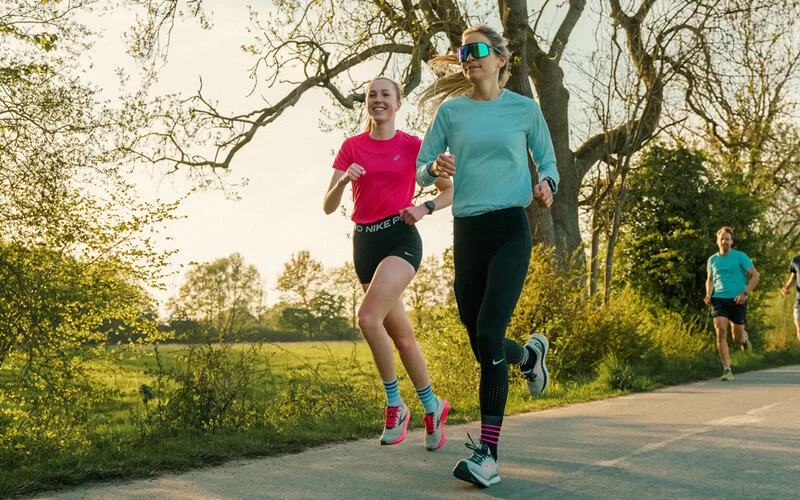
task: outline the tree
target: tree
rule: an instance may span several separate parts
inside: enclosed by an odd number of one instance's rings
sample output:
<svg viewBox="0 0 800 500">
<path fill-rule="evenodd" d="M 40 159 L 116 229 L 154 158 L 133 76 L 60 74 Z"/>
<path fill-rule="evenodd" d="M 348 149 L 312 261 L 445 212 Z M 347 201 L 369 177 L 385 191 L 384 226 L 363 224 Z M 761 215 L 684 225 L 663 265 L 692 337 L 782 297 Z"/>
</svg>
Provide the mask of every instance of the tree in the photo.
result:
<svg viewBox="0 0 800 500">
<path fill-rule="evenodd" d="M 551 211 L 528 209 L 535 240 L 557 244 L 563 255 L 570 255 L 581 246 L 578 205 L 585 176 L 598 162 L 612 156 L 633 157 L 657 131 L 670 90 L 678 92 L 705 80 L 730 88 L 736 84 L 722 72 L 707 74 L 713 54 L 723 54 L 732 46 L 713 34 L 723 32 L 741 13 L 766 8 L 783 8 L 785 1 L 726 0 L 661 2 L 654 0 L 640 0 L 623 5 L 619 0 L 602 1 L 596 14 L 599 30 L 626 50 L 604 62 L 627 70 L 617 77 L 637 81 L 635 88 L 641 104 L 633 115 L 620 117 L 614 126 L 599 129 L 591 123 L 578 134 L 570 125 L 570 98 L 574 93 L 583 103 L 595 100 L 579 87 L 570 87 L 565 75 L 571 38 L 580 20 L 587 17 L 585 0 L 571 0 L 554 5 L 547 1 L 530 13 L 524 0 L 499 1 L 496 7 L 469 13 L 453 0 L 431 0 L 413 4 L 404 0 L 353 0 L 344 2 L 276 3 L 274 12 L 264 17 L 253 12 L 255 43 L 245 48 L 258 59 L 251 76 L 269 86 L 283 84 L 291 87 L 281 99 L 264 107 L 226 115 L 201 91 L 186 103 L 187 109 L 154 114 L 160 132 L 149 136 L 159 154 L 148 156 L 148 160 L 176 167 L 228 169 L 239 151 L 249 143 L 260 129 L 274 122 L 309 91 L 324 88 L 342 110 L 354 110 L 364 101 L 363 80 L 356 76 L 361 68 L 376 63 L 400 76 L 407 96 L 427 79 L 423 64 L 437 53 L 451 51 L 460 44 L 461 31 L 478 19 L 500 24 L 511 40 L 511 89 L 530 97 L 535 89 L 552 136 L 562 181 Z M 189 155 L 188 137 L 169 133 L 185 126 L 218 131 L 211 156 Z M 145 40 L 159 40 L 156 29 L 141 32 Z M 716 104 L 716 94 L 709 94 L 708 106 Z M 169 0 L 165 4 L 178 5 L 180 0 Z"/>
<path fill-rule="evenodd" d="M 442 264 L 437 256 L 431 255 L 425 258 L 416 275 L 407 288 L 404 294 L 410 306 L 410 315 L 416 330 L 421 329 L 426 318 L 429 318 L 432 312 L 446 304 L 449 296 L 448 281 L 445 277 Z"/>
<path fill-rule="evenodd" d="M 679 312 L 686 310 L 698 312 L 705 307 L 702 300 L 705 293 L 706 261 L 716 250 L 714 232 L 724 225 L 734 227 L 736 247 L 757 261 L 763 251 L 762 243 L 755 226 L 764 206 L 742 189 L 741 180 L 716 174 L 712 162 L 701 152 L 683 148 L 672 149 L 653 145 L 637 164 L 638 175 L 632 178 L 622 220 L 624 235 L 620 254 L 622 279 L 654 301 Z"/>
<path fill-rule="evenodd" d="M 248 324 L 256 323 L 261 311 L 264 294 L 262 280 L 259 272 L 255 266 L 246 264 L 244 259 L 239 253 L 234 253 L 229 256 L 206 263 L 194 265 L 186 274 L 186 281 L 180 288 L 178 298 L 171 303 L 174 315 L 204 322 L 218 331 L 221 338 L 237 334 Z"/>
<path fill-rule="evenodd" d="M 330 274 L 332 278 L 332 285 L 334 290 L 345 299 L 346 305 L 349 312 L 352 328 L 357 328 L 357 308 L 363 293 L 363 288 L 355 271 L 354 265 L 350 260 L 340 267 L 334 269 Z"/>
<path fill-rule="evenodd" d="M 310 340 L 342 340 L 358 338 L 358 329 L 348 326 L 347 320 L 342 316 L 344 312 L 344 297 L 332 294 L 324 290 L 320 290 L 311 300 L 308 308 L 298 307 L 288 307 L 283 310 L 279 323 L 280 326 L 294 332 L 302 333 Z"/>
<path fill-rule="evenodd" d="M 770 245 L 780 247 L 780 255 L 800 239 L 798 176 L 800 172 L 800 131 L 796 117 L 798 101 L 798 68 L 800 64 L 800 39 L 797 35 L 796 19 L 800 13 L 800 2 L 790 1 L 777 4 L 770 2 L 746 2 L 746 8 L 731 12 L 732 19 L 727 29 L 708 34 L 716 40 L 707 48 L 711 51 L 706 61 L 685 60 L 683 72 L 692 75 L 704 70 L 711 78 L 688 78 L 684 98 L 684 107 L 699 119 L 674 132 L 681 140 L 690 141 L 699 136 L 704 140 L 703 146 L 717 161 L 710 165 L 722 175 L 738 177 L 751 195 L 765 203 L 765 216 L 760 219 L 762 233 L 770 235 Z"/>
<path fill-rule="evenodd" d="M 21 465 L 27 462 L 33 448 L 61 452 L 85 445 L 93 428 L 90 409 L 104 401 L 105 391 L 90 368 L 107 357 L 108 326 L 124 325 L 129 333 L 147 343 L 161 338 L 148 314 L 154 307 L 145 287 L 159 287 L 168 253 L 154 250 L 155 227 L 170 218 L 176 204 L 142 203 L 119 170 L 117 141 L 140 129 L 142 124 L 98 97 L 97 89 L 81 81 L 77 60 L 90 46 L 90 33 L 76 18 L 96 2 L 79 0 L 69 2 L 9 0 L 0 16 L 0 169 L 0 361 L 5 375 L 0 382 L 0 447 L 18 454 Z"/>
<path fill-rule="evenodd" d="M 298 302 L 307 309 L 311 307 L 311 301 L 325 283 L 324 267 L 320 262 L 312 258 L 308 250 L 301 250 L 296 254 L 292 254 L 290 261 L 284 264 L 284 268 L 277 281 L 277 290 L 285 294 L 289 303 Z"/>
</svg>

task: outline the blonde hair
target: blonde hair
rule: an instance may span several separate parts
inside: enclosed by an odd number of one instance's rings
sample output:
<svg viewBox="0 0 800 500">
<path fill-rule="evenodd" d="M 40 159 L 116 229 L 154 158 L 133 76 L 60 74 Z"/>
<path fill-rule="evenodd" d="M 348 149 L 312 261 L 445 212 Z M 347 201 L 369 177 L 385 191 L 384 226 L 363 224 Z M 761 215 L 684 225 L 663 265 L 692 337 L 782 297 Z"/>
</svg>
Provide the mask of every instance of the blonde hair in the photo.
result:
<svg viewBox="0 0 800 500">
<path fill-rule="evenodd" d="M 723 234 L 726 233 L 730 234 L 732 239 L 733 239 L 734 235 L 732 228 L 726 226 L 721 227 L 716 233 L 717 238 L 718 237 Z"/>
<path fill-rule="evenodd" d="M 385 80 L 389 82 L 395 91 L 398 102 L 401 102 L 403 98 L 403 93 L 402 88 L 397 82 L 390 78 L 385 76 L 378 76 L 369 83 L 367 87 L 367 91 L 365 97 L 365 106 L 368 96 L 370 87 L 378 80 Z M 370 132 L 374 125 L 374 120 L 369 114 L 368 110 L 364 110 L 366 111 L 366 121 L 364 131 L 366 132 Z"/>
<path fill-rule="evenodd" d="M 435 109 L 449 97 L 457 97 L 473 89 L 473 85 L 463 72 L 462 68 L 455 55 L 436 56 L 428 62 L 429 67 L 437 76 L 437 80 L 423 91 L 420 96 L 419 103 L 420 108 L 430 103 Z M 500 88 L 504 87 L 510 76 L 508 69 L 511 54 L 507 47 L 507 40 L 494 29 L 485 24 L 479 24 L 469 28 L 463 32 L 462 39 L 472 33 L 479 33 L 483 35 L 489 40 L 491 45 L 500 51 L 500 54 L 506 57 L 506 64 L 500 69 L 498 80 Z"/>
</svg>

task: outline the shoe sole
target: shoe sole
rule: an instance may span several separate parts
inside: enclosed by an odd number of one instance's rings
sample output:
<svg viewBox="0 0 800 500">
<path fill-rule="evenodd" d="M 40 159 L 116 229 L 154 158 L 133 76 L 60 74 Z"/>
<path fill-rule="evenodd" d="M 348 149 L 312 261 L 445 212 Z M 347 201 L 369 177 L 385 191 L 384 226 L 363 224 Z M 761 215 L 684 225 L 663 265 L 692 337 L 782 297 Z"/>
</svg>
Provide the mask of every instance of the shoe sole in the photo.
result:
<svg viewBox="0 0 800 500">
<path fill-rule="evenodd" d="M 534 398 L 544 392 L 547 387 L 549 383 L 549 373 L 546 366 L 546 356 L 549 349 L 549 342 L 545 336 L 540 334 L 533 334 L 531 340 L 536 340 L 540 342 L 542 349 L 541 359 L 536 362 L 540 364 L 542 377 L 544 381 L 541 391 L 536 394 L 530 393 Z"/>
<path fill-rule="evenodd" d="M 442 413 L 440 424 L 441 432 L 441 438 L 436 447 L 432 448 L 426 446 L 427 451 L 435 451 L 442 447 L 446 439 L 445 432 L 445 421 L 450 409 L 449 403 L 446 399 L 442 399 L 444 405 L 444 409 Z"/>
<path fill-rule="evenodd" d="M 399 443 L 405 439 L 407 432 L 407 426 L 410 419 L 410 411 L 406 410 L 406 418 L 401 423 L 403 427 L 403 431 L 399 437 L 394 440 L 390 442 L 386 442 L 382 440 L 380 442 L 381 445 L 391 445 Z"/>
<path fill-rule="evenodd" d="M 499 475 L 496 475 L 488 481 L 479 476 L 477 476 L 471 472 L 466 462 L 462 460 L 456 466 L 453 471 L 454 477 L 466 482 L 470 482 L 484 488 L 499 483 L 500 479 Z"/>
</svg>

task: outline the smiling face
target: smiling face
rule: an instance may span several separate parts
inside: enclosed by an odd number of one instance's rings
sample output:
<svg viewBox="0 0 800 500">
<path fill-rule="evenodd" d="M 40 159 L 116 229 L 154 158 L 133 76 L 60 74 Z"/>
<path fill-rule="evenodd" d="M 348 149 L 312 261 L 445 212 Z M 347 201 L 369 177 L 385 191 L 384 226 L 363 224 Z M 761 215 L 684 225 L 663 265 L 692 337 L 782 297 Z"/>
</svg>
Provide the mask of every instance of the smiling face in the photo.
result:
<svg viewBox="0 0 800 500">
<path fill-rule="evenodd" d="M 733 241 L 733 237 L 731 233 L 727 232 L 721 232 L 717 237 L 717 243 L 719 250 L 720 254 L 725 255 L 729 252 L 732 246 Z"/>
<path fill-rule="evenodd" d="M 475 59 L 470 53 L 465 61 L 461 63 L 462 70 L 464 74 L 471 82 L 475 83 L 482 80 L 489 79 L 497 81 L 499 79 L 500 69 L 507 64 L 507 59 L 505 55 L 499 54 L 494 50 L 490 50 L 488 55 L 484 57 Z M 463 37 L 462 44 L 481 42 L 491 46 L 492 42 L 483 34 L 479 32 L 470 32 Z"/>
<path fill-rule="evenodd" d="M 378 78 L 369 85 L 367 92 L 367 110 L 369 115 L 376 124 L 393 123 L 397 111 L 401 104 L 395 83 L 385 78 Z"/>
</svg>

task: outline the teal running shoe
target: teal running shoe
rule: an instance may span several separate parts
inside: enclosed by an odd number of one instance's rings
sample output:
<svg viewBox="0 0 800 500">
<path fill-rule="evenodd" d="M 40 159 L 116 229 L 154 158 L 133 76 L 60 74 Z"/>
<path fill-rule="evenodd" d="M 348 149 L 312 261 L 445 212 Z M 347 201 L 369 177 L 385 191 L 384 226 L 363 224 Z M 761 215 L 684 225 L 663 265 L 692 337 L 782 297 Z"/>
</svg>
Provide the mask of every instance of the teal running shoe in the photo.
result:
<svg viewBox="0 0 800 500">
<path fill-rule="evenodd" d="M 482 487 L 487 487 L 500 482 L 497 463 L 490 451 L 487 444 L 481 441 L 477 446 L 468 433 L 469 443 L 464 443 L 467 448 L 473 450 L 473 455 L 468 459 L 459 461 L 453 471 L 453 475 L 457 478 L 464 481 L 473 483 Z"/>
</svg>

